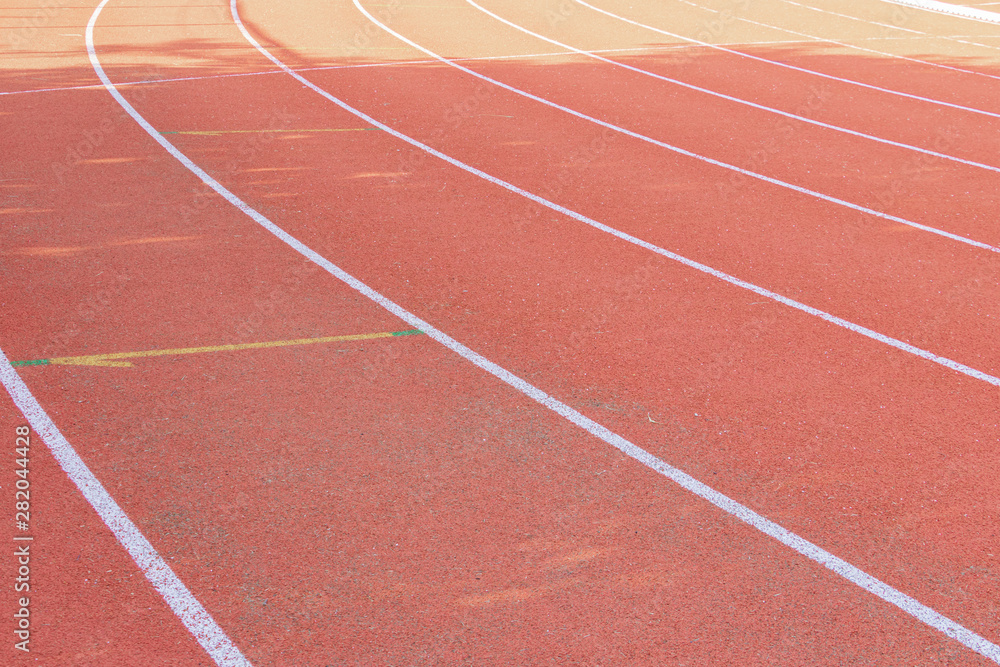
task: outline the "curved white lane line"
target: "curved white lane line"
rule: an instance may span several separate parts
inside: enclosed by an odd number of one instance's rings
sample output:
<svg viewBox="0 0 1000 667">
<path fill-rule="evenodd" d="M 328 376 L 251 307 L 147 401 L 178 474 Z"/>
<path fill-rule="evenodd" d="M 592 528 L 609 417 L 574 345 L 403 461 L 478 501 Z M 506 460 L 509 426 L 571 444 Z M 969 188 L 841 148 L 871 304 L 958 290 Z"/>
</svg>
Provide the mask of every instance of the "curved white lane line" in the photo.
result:
<svg viewBox="0 0 1000 667">
<path fill-rule="evenodd" d="M 924 10 L 948 14 L 976 21 L 1000 24 L 1000 14 L 987 10 L 942 2 L 935 0 L 880 0 L 888 3 L 909 6 Z"/>
<path fill-rule="evenodd" d="M 144 575 L 213 660 L 221 667 L 252 667 L 249 663 L 216 623 L 209 613 L 191 593 L 107 491 L 63 435 L 14 369 L 4 352 L 0 349 L 0 381 L 34 431 L 48 447 L 57 462 L 136 564 Z"/>
<path fill-rule="evenodd" d="M 598 55 L 594 52 L 582 50 L 534 32 L 502 17 L 477 4 L 474 0 L 465 0 L 467 3 L 496 20 L 524 33 L 569 51 L 583 55 L 608 64 L 693 90 L 798 121 L 884 144 L 917 152 L 951 161 L 1000 173 L 1000 167 L 964 159 L 923 148 L 890 140 L 808 118 L 732 96 L 651 72 Z"/>
<path fill-rule="evenodd" d="M 888 94 L 946 107 L 995 118 L 1000 118 L 1000 113 L 988 111 L 885 88 L 812 70 L 781 62 L 768 59 L 670 32 L 662 29 L 647 25 L 613 13 L 590 4 L 584 0 L 571 0 L 590 9 L 626 23 L 680 40 L 740 57 L 811 75 Z M 694 5 L 700 8 L 705 9 L 699 5 Z"/>
<path fill-rule="evenodd" d="M 1000 665 L 1000 647 L 843 560 L 813 544 L 656 457 L 465 346 L 390 300 L 330 262 L 277 226 L 216 181 L 159 134 L 121 95 L 99 69 L 107 89 L 127 113 L 158 143 L 207 185 L 283 242 L 349 286 L 490 374 L 632 458 L 728 513 L 902 610 Z M 291 70 L 268 52 L 249 34 L 239 17 L 235 0 L 229 0 L 234 20 L 246 39 L 286 72 L 315 90 L 315 86 Z M 360 117 L 367 117 L 324 92 L 324 96 Z M 101 68 L 95 54 L 92 59 L 95 69 Z M 95 15 L 110 0 L 103 0 Z M 371 119 L 375 126 L 381 125 Z"/>
<path fill-rule="evenodd" d="M 996 386 L 1000 386 L 1000 378 L 922 349 L 807 305 L 675 253 L 633 236 L 569 209 L 460 161 L 400 132 L 342 101 L 291 69 L 257 42 L 240 21 L 235 0 L 231 0 L 231 8 L 237 25 L 246 39 L 268 59 L 302 84 L 348 112 L 404 142 L 467 172 L 552 210 L 630 243 L 648 250 L 731 284 L 864 336 Z M 161 144 L 170 145 L 171 152 L 177 151 L 158 134 Z M 247 206 L 240 201 L 239 206 Z M 150 127 L 147 131 L 155 131 Z"/>
<path fill-rule="evenodd" d="M 0 379 L 35 431 L 41 435 L 60 465 L 136 563 L 149 581 L 216 664 L 222 667 L 251 667 L 251 663 L 246 659 L 208 612 L 187 588 L 100 483 L 61 433 L 13 368 L 4 354 L 0 350 Z M 97 59 L 94 48 L 93 33 L 96 20 L 109 0 L 103 0 L 92 15 L 86 29 L 86 46 L 91 63 L 106 88 L 110 86 L 110 82 Z M 110 88 L 120 103 L 124 102 L 117 90 Z"/>
<path fill-rule="evenodd" d="M 373 23 L 406 44 L 450 66 L 474 77 L 513 93 L 613 131 L 697 160 L 746 176 L 879 218 L 896 222 L 995 253 L 1000 253 L 1000 248 L 956 234 L 879 211 L 752 171 L 687 150 L 593 117 L 522 90 L 462 66 L 414 42 L 380 22 L 365 9 L 358 0 L 353 0 L 354 5 Z"/>
</svg>

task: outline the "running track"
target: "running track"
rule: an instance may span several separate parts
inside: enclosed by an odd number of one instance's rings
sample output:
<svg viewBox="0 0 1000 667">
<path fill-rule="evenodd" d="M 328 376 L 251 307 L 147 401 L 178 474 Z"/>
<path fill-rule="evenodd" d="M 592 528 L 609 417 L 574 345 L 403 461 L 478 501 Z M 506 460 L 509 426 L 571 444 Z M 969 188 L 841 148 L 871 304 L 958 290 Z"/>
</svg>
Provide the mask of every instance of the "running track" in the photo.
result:
<svg viewBox="0 0 1000 667">
<path fill-rule="evenodd" d="M 4 662 L 70 665 L 300 665 L 367 664 L 987 665 L 1000 662 L 997 428 L 998 211 L 1000 28 L 983 2 L 977 20 L 880 0 L 679 1 L 341 0 L 329 3 L 214 2 L 24 2 L 2 5 L 0 272 L 4 398 L 0 421 L 11 458 L 0 491 L 15 502 L 15 427 L 31 422 L 31 531 L 7 530 L 31 541 L 31 654 L 4 645 Z M 11 591 L 0 604 L 7 620 L 19 607 Z"/>
</svg>

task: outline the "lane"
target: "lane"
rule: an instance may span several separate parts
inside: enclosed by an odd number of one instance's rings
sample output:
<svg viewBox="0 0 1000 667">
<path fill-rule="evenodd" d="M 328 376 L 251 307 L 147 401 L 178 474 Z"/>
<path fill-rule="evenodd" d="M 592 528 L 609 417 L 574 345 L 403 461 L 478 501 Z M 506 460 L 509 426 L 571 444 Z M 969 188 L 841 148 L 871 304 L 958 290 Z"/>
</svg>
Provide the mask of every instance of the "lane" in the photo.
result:
<svg viewBox="0 0 1000 667">
<path fill-rule="evenodd" d="M 995 145 L 996 128 L 993 123 L 981 124 L 973 118 L 922 105 L 853 88 L 845 81 L 813 79 L 808 73 L 754 66 L 754 61 L 731 59 L 714 50 L 719 56 L 712 67 L 705 66 L 712 58 L 653 59 L 644 63 L 644 67 L 658 73 L 697 83 L 707 87 L 774 107 L 796 110 L 815 119 L 914 145 L 947 147 L 950 152 L 967 157 L 977 155 L 979 159 L 988 160 L 987 155 L 1000 147 Z M 837 67 L 843 67 L 856 71 L 871 67 L 867 62 L 832 55 L 822 57 Z M 588 23 L 593 16 L 614 20 L 612 16 L 596 13 L 565 24 L 566 29 Z M 963 128 L 962 137 L 946 137 L 940 134 L 942 127 Z M 894 80 L 906 80 L 913 72 L 899 72 Z M 522 13 L 522 23 L 530 24 L 531 13 Z M 794 57 L 794 51 L 776 52 L 781 57 Z M 551 27 L 538 24 L 537 30 L 552 31 Z M 771 130 L 773 135 L 784 129 L 778 125 Z M 788 106 L 788 100 L 796 100 L 797 106 Z M 908 118 L 906 123 L 897 122 L 897 118 Z M 856 109 L 866 109 L 865 114 L 857 114 Z M 942 78 L 935 76 L 936 86 Z M 650 36 L 659 34 L 650 29 Z M 775 76 L 784 70 L 785 76 Z"/>
<path fill-rule="evenodd" d="M 724 216 L 716 216 L 721 195 L 735 207 L 745 208 L 756 192 L 744 182 L 709 182 L 709 189 L 686 188 L 682 195 L 694 201 L 683 209 L 682 219 L 703 220 L 715 230 L 716 236 L 706 243 L 703 228 L 663 224 L 660 212 L 665 203 L 659 174 L 678 171 L 678 165 L 660 157 L 656 167 L 628 168 L 629 185 L 647 198 L 640 200 L 622 198 L 618 191 L 622 182 L 616 171 L 607 171 L 604 163 L 608 140 L 587 135 L 587 127 L 579 125 L 575 133 L 568 126 L 557 131 L 531 129 L 511 130 L 514 121 L 506 120 L 485 123 L 472 116 L 529 118 L 534 111 L 529 107 L 518 109 L 499 96 L 504 107 L 483 115 L 480 106 L 495 103 L 481 89 L 466 82 L 453 93 L 454 106 L 432 99 L 431 106 L 443 105 L 440 110 L 417 108 L 419 100 L 411 102 L 408 94 L 403 110 L 393 111 L 395 124 L 401 112 L 410 116 L 401 127 L 418 128 L 424 117 L 442 116 L 447 122 L 439 122 L 433 130 L 408 129 L 472 163 L 486 166 L 488 173 L 500 175 L 516 183 L 525 183 L 525 172 L 544 185 L 527 186 L 537 192 L 554 192 L 557 199 L 600 220 L 618 220 L 625 231 L 664 247 L 677 249 L 734 273 L 773 287 L 779 280 L 784 294 L 811 294 L 812 303 L 836 303 L 834 313 L 845 307 L 851 309 L 851 321 L 869 323 L 873 315 L 887 331 L 905 330 L 908 339 L 919 329 L 923 332 L 928 321 L 944 325 L 937 332 L 950 340 L 936 339 L 932 345 L 952 345 L 961 359 L 984 340 L 975 336 L 956 342 L 953 316 L 954 292 L 945 294 L 929 283 L 951 282 L 966 285 L 969 277 L 989 291 L 987 276 L 996 271 L 989 259 L 957 270 L 955 257 L 942 257 L 941 268 L 951 276 L 930 279 L 926 290 L 915 284 L 900 285 L 898 265 L 887 269 L 887 276 L 893 274 L 892 287 L 874 297 L 871 291 L 880 289 L 877 283 L 864 282 L 864 289 L 858 289 L 870 267 L 891 258 L 900 262 L 907 252 L 893 239 L 862 241 L 850 235 L 850 247 L 842 247 L 839 236 L 831 238 L 830 213 L 823 213 L 816 223 L 819 236 L 793 245 L 788 239 L 811 233 L 805 222 L 813 220 L 817 215 L 791 198 L 789 205 L 798 212 L 793 218 L 779 217 L 782 230 L 765 251 L 757 229 L 743 226 L 744 215 L 738 215 L 739 224 L 735 226 Z M 567 188 L 550 182 L 554 173 L 561 178 L 566 166 L 552 155 L 569 154 L 587 170 L 586 179 L 601 179 L 601 188 Z M 961 326 L 984 327 L 983 334 L 988 339 L 993 298 L 974 299 L 977 309 Z M 651 154 L 638 152 L 634 144 L 618 144 L 610 148 L 616 158 L 629 165 L 649 159 Z M 413 92 L 425 85 L 442 91 L 463 83 L 446 74 L 417 83 Z M 922 270 L 904 273 L 920 279 L 929 257 L 941 252 L 930 245 L 922 246 L 914 257 Z M 394 98 L 382 92 L 376 100 L 357 100 L 361 105 L 381 114 Z M 817 267 L 807 279 L 826 284 L 809 293 L 803 284 L 802 265 Z M 926 313 L 916 313 L 936 292 L 941 301 Z M 472 99 L 476 108 L 465 117 L 455 111 Z M 509 142 L 511 131 L 521 139 L 543 136 L 545 141 Z M 994 364 L 993 355 L 984 351 L 978 355 L 979 364 Z M 407 161 L 418 165 L 422 158 L 405 159 L 396 171 L 405 176 Z M 550 150 L 557 136 L 567 146 L 562 152 Z M 579 79 L 569 74 L 550 78 L 576 84 Z M 761 255 L 751 262 L 747 248 L 761 248 Z M 818 258 L 826 252 L 836 253 L 836 261 L 826 262 Z M 789 252 L 805 253 L 798 262 L 787 259 Z M 398 84 L 389 75 L 389 90 L 408 84 Z M 858 290 L 841 302 L 845 290 Z M 943 312 L 951 324 L 945 326 L 941 320 Z M 592 143 L 591 149 L 582 150 L 580 144 Z M 679 195 L 674 191 L 668 191 L 671 201 Z M 488 143 L 483 132 L 494 133 Z M 591 97 L 590 93 L 576 92 L 579 97 Z M 771 233 L 776 223 L 768 222 L 767 228 Z M 552 123 L 562 123 L 554 113 Z M 757 204 L 766 209 L 766 198 Z M 898 306 L 886 308 L 885 304 L 895 302 Z M 921 206 L 934 205 L 923 199 Z M 597 158 L 602 163 L 590 165 Z"/>
<path fill-rule="evenodd" d="M 973 46 L 962 60 L 966 66 L 971 65 L 980 75 L 995 76 L 1000 35 L 997 30 L 997 21 L 981 20 L 959 17 L 949 12 L 929 11 L 918 3 L 913 4 L 882 2 L 850 5 L 849 12 L 843 15 L 854 20 L 883 27 L 888 40 L 892 34 L 911 33 L 936 37 L 940 40 Z M 825 2 L 802 4 L 813 11 L 842 13 L 845 8 Z M 946 47 L 945 51 L 951 53 L 954 49 Z"/>
<path fill-rule="evenodd" d="M 655 33 L 697 44 L 718 53 L 723 53 L 747 61 L 760 63 L 805 75 L 841 83 L 906 99 L 992 118 L 999 116 L 987 101 L 992 99 L 987 91 L 979 96 L 979 106 L 970 106 L 970 101 L 949 101 L 953 88 L 940 88 L 940 79 L 926 70 L 923 84 L 931 86 L 931 90 L 922 92 L 901 90 L 894 85 L 901 73 L 886 77 L 885 68 L 866 67 L 847 71 L 836 71 L 837 58 L 829 59 L 821 52 L 809 51 L 791 52 L 782 54 L 752 53 L 747 50 L 734 49 L 709 41 L 728 33 L 732 20 L 748 26 L 751 31 L 761 28 L 768 31 L 776 30 L 773 26 L 751 19 L 734 17 L 731 10 L 716 10 L 685 1 L 686 5 L 721 16 L 723 12 L 728 11 L 731 21 L 724 22 L 713 20 L 703 21 L 697 37 L 685 36 L 666 30 L 658 26 L 671 25 L 672 15 L 662 11 L 637 21 L 631 15 L 631 8 L 596 6 L 583 0 L 573 0 L 576 4 L 627 24 L 645 28 Z M 863 76 L 872 72 L 890 80 L 888 81 Z M 911 68 L 903 68 L 909 76 L 904 78 L 912 78 Z M 639 6 L 648 12 L 651 6 Z M 818 41 L 807 36 L 809 43 Z M 840 55 L 834 49 L 832 55 Z"/>
<path fill-rule="evenodd" d="M 706 4 L 689 0 L 677 0 L 716 16 L 726 24 L 736 21 L 770 30 L 777 29 L 786 34 L 812 40 L 860 54 L 870 54 L 878 59 L 889 58 L 901 64 L 913 65 L 916 72 L 925 72 L 928 83 L 932 83 L 934 73 L 950 72 L 959 77 L 970 77 L 968 85 L 972 87 L 977 81 L 985 85 L 998 78 L 989 68 L 990 61 L 995 62 L 996 48 L 988 44 L 981 44 L 960 38 L 923 32 L 904 25 L 907 21 L 877 22 L 860 21 L 839 11 L 821 10 L 804 4 L 780 0 L 754 7 L 753 11 L 743 12 L 745 5 L 734 11 L 732 2 Z M 879 38 L 907 36 L 912 39 L 886 40 L 886 51 L 869 42 L 862 44 L 840 36 L 859 33 L 868 40 Z M 935 58 L 928 58 L 925 53 L 916 52 L 918 41 L 927 41 L 932 53 L 941 53 Z M 970 62 L 976 66 L 967 67 Z"/>
<path fill-rule="evenodd" d="M 941 29 L 945 27 L 939 21 L 935 30 L 930 31 L 907 25 L 910 21 L 898 20 L 887 23 L 883 19 L 887 13 L 884 6 L 876 5 L 853 5 L 848 8 L 848 13 L 844 13 L 843 8 L 839 11 L 830 8 L 812 4 L 795 2 L 795 0 L 782 0 L 783 2 L 825 14 L 846 18 L 853 21 L 901 32 L 906 32 L 928 38 L 926 41 L 932 44 L 937 40 L 967 45 L 994 52 L 978 59 L 984 60 L 992 55 L 995 62 L 997 47 L 980 41 L 970 41 L 969 38 L 947 34 Z M 906 13 L 898 14 L 894 15 L 909 18 Z M 977 74 L 990 76 L 980 70 Z M 989 35 L 989 31 L 984 31 L 984 35 Z M 981 28 L 981 26 L 976 26 L 972 29 Z"/>
<path fill-rule="evenodd" d="M 762 138 L 755 136 L 750 147 L 744 147 L 742 151 L 736 149 L 738 155 L 740 151 L 752 156 L 756 153 L 751 149 L 767 145 L 769 140 L 773 145 L 774 141 L 773 134 L 788 135 L 794 135 L 800 126 L 785 123 L 782 118 L 772 123 L 767 123 L 766 128 L 767 134 Z M 655 134 L 655 131 L 661 129 L 663 124 L 660 115 L 655 108 L 652 108 L 648 105 L 644 105 L 643 111 L 639 116 L 638 122 L 644 122 L 643 131 L 648 131 Z M 839 104 L 843 103 L 835 97 L 831 91 L 826 91 L 825 94 L 817 95 L 818 99 L 810 99 L 809 104 L 800 106 L 800 111 L 811 114 L 814 111 L 818 111 L 831 102 L 835 102 Z M 849 143 L 838 150 L 831 148 L 824 147 L 825 151 L 831 153 L 839 153 L 853 156 L 861 152 L 865 144 L 861 144 L 856 147 Z M 759 114 L 756 118 L 752 115 L 739 117 L 729 109 L 725 110 L 728 111 L 727 116 L 734 118 L 733 120 L 747 118 L 745 122 L 747 126 L 761 126 Z M 895 168 L 880 163 L 875 173 L 869 172 L 863 174 L 864 176 L 863 181 L 868 182 L 877 177 L 879 171 L 891 171 Z M 631 71 L 641 74 L 645 73 L 645 70 L 622 64 L 612 60 L 602 58 L 602 62 L 615 66 L 621 65 Z M 592 104 L 591 108 L 595 109 L 594 113 L 598 113 L 597 109 L 605 110 L 615 105 L 609 104 L 606 99 L 602 99 L 600 104 Z M 801 162 L 795 161 L 792 166 L 786 174 L 782 174 L 783 177 L 792 178 L 792 174 L 795 174 L 797 170 L 801 171 Z M 701 132 L 710 132 L 717 137 L 722 129 L 719 124 L 714 122 L 709 125 L 708 129 Z M 832 178 L 828 181 L 823 183 L 825 188 L 835 187 L 835 182 L 844 180 L 842 173 L 838 173 L 836 178 Z M 636 92 L 635 97 L 642 99 L 648 99 L 653 96 L 647 91 L 641 91 Z M 869 155 L 870 162 L 881 162 L 879 154 Z M 792 118 L 809 122 L 816 122 L 804 116 L 797 117 L 789 113 Z M 677 139 L 682 140 L 690 136 L 690 128 L 686 126 L 687 134 L 683 135 L 678 134 Z M 509 23 L 510 27 L 518 29 L 523 32 L 528 30 L 515 23 Z M 623 77 L 620 84 L 616 81 L 616 85 L 628 85 L 629 82 L 627 77 Z M 699 146 L 699 150 L 709 151 L 710 142 L 706 141 L 704 147 Z M 697 96 L 689 99 L 686 103 L 695 105 L 698 100 Z M 580 87 L 579 81 L 574 81 L 566 88 Z M 576 106 L 586 97 L 579 94 L 578 101 L 574 100 Z M 740 126 L 740 131 L 733 134 L 740 135 L 744 134 L 744 126 Z M 504 21 L 507 20 L 494 14 L 490 13 L 493 18 Z M 912 157 L 911 160 L 917 162 L 921 161 L 923 157 Z M 815 152 L 816 148 L 810 141 L 810 151 Z M 734 143 L 734 138 L 728 138 L 727 143 L 731 145 Z M 963 210 L 968 211 L 968 202 L 963 202 L 964 205 Z M 655 90 L 656 86 L 650 82 L 646 82 Z M 592 91 L 588 90 L 586 95 L 593 95 Z M 749 162 L 751 166 L 759 166 L 753 164 L 753 159 Z M 775 152 L 773 147 L 769 147 L 771 152 Z M 544 39 L 549 39 L 540 35 L 536 35 Z M 450 44 L 445 48 L 454 48 Z M 763 108 L 756 107 L 760 110 L 767 110 Z M 554 90 L 550 86 L 547 90 Z M 761 162 L 758 156 L 757 163 Z M 669 90 L 670 86 L 664 86 Z M 933 135 L 932 131 L 927 135 Z M 939 135 L 938 139 L 944 138 Z M 725 109 L 723 105 L 720 109 Z M 729 149 L 733 152 L 733 147 Z M 700 101 L 704 102 L 704 98 Z"/>
<path fill-rule="evenodd" d="M 584 51 L 532 31 L 519 24 L 510 21 L 494 13 L 471 0 L 466 0 L 469 4 L 497 20 L 517 30 L 569 51 L 583 55 L 603 63 L 645 75 L 669 84 L 678 85 L 733 102 L 741 104 L 785 118 L 822 127 L 826 129 L 844 133 L 880 143 L 892 145 L 926 155 L 972 166 L 994 172 L 1000 172 L 1000 168 L 991 165 L 969 161 L 942 153 L 881 138 L 813 120 L 805 116 L 795 114 L 726 95 L 688 83 L 653 73 L 588 51 Z"/>
<path fill-rule="evenodd" d="M 993 252 L 1000 251 L 996 247 L 934 227 L 902 218 L 793 183 L 788 182 L 703 155 L 662 141 L 608 121 L 534 94 L 453 62 L 391 28 L 371 15 L 359 2 L 355 0 L 355 6 L 379 27 L 413 48 L 453 67 L 457 70 L 537 103 L 545 105 L 603 128 L 727 170 L 740 176 L 753 178 L 863 213 L 906 225 Z"/>
</svg>

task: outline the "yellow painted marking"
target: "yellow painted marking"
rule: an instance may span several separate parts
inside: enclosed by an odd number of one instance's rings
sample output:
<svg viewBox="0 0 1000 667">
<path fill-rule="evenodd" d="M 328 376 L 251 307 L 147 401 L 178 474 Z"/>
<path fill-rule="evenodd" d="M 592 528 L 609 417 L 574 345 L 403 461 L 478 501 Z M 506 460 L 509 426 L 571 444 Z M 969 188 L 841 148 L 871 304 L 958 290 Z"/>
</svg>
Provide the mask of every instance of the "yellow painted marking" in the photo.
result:
<svg viewBox="0 0 1000 667">
<path fill-rule="evenodd" d="M 283 168 L 275 167 L 273 168 L 255 168 L 242 170 L 242 173 L 268 172 L 289 171 L 311 170 L 316 168 L 304 167 L 287 167 Z"/>
<path fill-rule="evenodd" d="M 410 174 L 411 172 L 361 172 L 345 178 L 352 179 L 364 178 L 387 177 L 391 178 L 411 175 Z"/>
<path fill-rule="evenodd" d="M 78 163 L 82 164 L 112 164 L 129 163 L 146 160 L 148 158 L 142 157 L 121 157 L 117 158 L 107 158 L 83 160 Z"/>
<path fill-rule="evenodd" d="M 194 135 L 210 136 L 214 135 L 227 134 L 262 133 L 281 133 L 285 132 L 292 133 L 327 132 L 342 132 L 369 131 L 377 128 L 326 128 L 324 129 L 266 129 L 250 130 L 186 131 L 163 132 L 160 134 L 171 134 Z"/>
<path fill-rule="evenodd" d="M 79 365 L 117 367 L 131 367 L 132 363 L 120 359 L 152 357 L 256 349 L 346 341 L 362 340 L 393 337 L 398 335 L 394 332 L 379 332 L 381 333 L 362 334 L 265 342 L 199 347 L 115 353 L 72 357 L 52 358 L 48 360 L 49 364 L 64 365 Z"/>
</svg>

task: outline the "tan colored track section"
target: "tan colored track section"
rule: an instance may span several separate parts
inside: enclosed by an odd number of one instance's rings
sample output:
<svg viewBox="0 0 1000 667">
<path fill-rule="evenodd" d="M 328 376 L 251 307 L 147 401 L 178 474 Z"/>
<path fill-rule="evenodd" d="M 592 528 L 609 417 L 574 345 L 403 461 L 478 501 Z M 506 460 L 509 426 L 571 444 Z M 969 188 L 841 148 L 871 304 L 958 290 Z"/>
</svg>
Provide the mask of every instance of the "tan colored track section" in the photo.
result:
<svg viewBox="0 0 1000 667">
<path fill-rule="evenodd" d="M 813 0 L 791 3 L 780 0 L 753 0 L 749 2 L 734 0 L 670 0 L 660 7 L 661 19 L 672 13 L 672 7 L 683 6 L 701 14 L 697 21 L 703 35 L 712 35 L 712 41 L 725 41 L 738 26 L 770 33 L 773 29 L 752 22 L 763 23 L 782 30 L 783 35 L 790 36 L 796 32 L 892 54 L 936 62 L 948 62 L 965 67 L 986 69 L 1000 64 L 1000 52 L 996 48 L 997 31 L 989 25 L 876 1 L 856 0 L 849 2 L 831 2 L 827 0 Z M 604 8 L 628 11 L 628 5 L 618 1 L 600 4 Z M 836 51 L 844 51 L 843 47 L 825 45 Z M 857 51 L 846 49 L 847 53 L 858 55 Z"/>
</svg>

